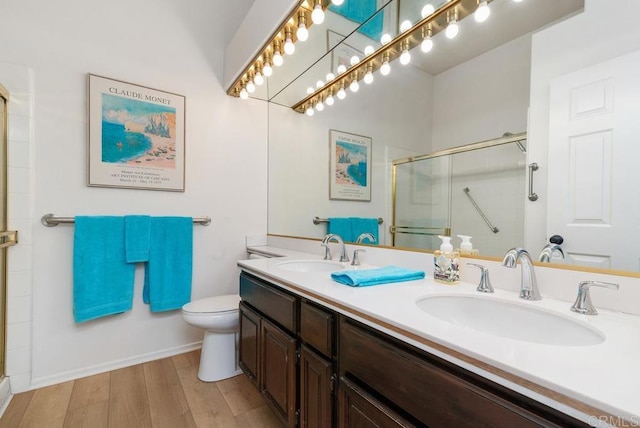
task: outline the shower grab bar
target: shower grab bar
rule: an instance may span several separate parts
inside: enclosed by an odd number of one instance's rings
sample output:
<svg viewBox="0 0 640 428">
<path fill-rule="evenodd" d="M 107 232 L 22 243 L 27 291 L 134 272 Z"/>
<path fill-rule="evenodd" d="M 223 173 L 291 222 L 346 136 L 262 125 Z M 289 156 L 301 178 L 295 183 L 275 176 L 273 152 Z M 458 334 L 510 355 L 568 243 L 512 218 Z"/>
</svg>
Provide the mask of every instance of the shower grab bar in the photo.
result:
<svg viewBox="0 0 640 428">
<path fill-rule="evenodd" d="M 59 224 L 71 224 L 75 223 L 75 217 L 57 217 L 50 213 L 44 215 L 41 219 L 42 224 L 47 227 L 53 227 Z M 193 224 L 200 224 L 204 226 L 208 226 L 211 222 L 211 218 L 207 216 L 203 217 L 193 217 Z"/>
<path fill-rule="evenodd" d="M 313 218 L 313 222 L 316 226 L 317 225 L 321 223 L 328 223 L 331 221 L 327 218 L 321 218 L 317 216 Z M 378 218 L 378 225 L 383 224 L 384 221 L 383 218 Z"/>
<path fill-rule="evenodd" d="M 531 201 L 535 201 L 538 199 L 538 195 L 533 191 L 533 172 L 538 170 L 539 168 L 538 164 L 534 162 L 534 163 L 529 164 L 528 169 L 529 167 L 529 192 L 528 199 Z"/>
<path fill-rule="evenodd" d="M 469 187 L 465 187 L 463 190 L 469 199 L 472 204 L 483 219 L 487 225 L 494 234 L 499 232 L 499 229 L 497 227 L 493 226 L 486 216 L 477 204 L 473 198 L 470 194 L 470 190 Z"/>
<path fill-rule="evenodd" d="M 394 225 L 389 227 L 389 232 L 392 234 L 408 234 L 430 236 L 439 236 L 437 235 L 451 236 L 451 228 L 436 228 L 428 227 L 406 226 L 398 226 Z"/>
</svg>

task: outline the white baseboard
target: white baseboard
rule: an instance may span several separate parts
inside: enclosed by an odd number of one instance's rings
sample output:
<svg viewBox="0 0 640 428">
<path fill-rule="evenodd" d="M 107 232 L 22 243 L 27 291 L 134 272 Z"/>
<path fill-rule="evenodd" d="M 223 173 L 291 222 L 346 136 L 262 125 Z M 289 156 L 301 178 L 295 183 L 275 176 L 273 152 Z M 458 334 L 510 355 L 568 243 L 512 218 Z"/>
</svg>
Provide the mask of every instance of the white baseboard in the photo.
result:
<svg viewBox="0 0 640 428">
<path fill-rule="evenodd" d="M 137 356 L 125 359 L 113 361 L 108 363 L 86 367 L 76 370 L 69 371 L 54 375 L 40 378 L 32 379 L 30 390 L 53 385 L 93 375 L 107 372 L 131 366 L 177 355 L 195 350 L 201 348 L 202 341 L 192 343 Z"/>
<path fill-rule="evenodd" d="M 4 414 L 11 400 L 12 396 L 10 386 L 10 382 L 8 377 L 3 377 L 0 381 L 0 418 Z"/>
</svg>

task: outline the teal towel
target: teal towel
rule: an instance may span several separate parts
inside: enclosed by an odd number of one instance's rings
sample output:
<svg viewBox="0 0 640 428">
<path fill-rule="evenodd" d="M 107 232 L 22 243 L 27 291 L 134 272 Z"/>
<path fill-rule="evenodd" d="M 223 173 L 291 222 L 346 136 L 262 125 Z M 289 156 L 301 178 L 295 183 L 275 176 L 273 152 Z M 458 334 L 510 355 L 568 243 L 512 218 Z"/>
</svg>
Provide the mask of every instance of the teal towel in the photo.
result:
<svg viewBox="0 0 640 428">
<path fill-rule="evenodd" d="M 417 280 L 425 278 L 425 271 L 412 270 L 394 266 L 387 266 L 381 268 L 361 270 L 339 271 L 331 273 L 332 279 L 337 282 L 354 287 L 362 286 L 369 286 L 388 283 Z"/>
<path fill-rule="evenodd" d="M 354 236 L 353 236 L 351 219 L 347 218 L 334 217 L 329 219 L 328 228 L 327 230 L 329 234 L 338 234 L 344 242 L 354 242 L 355 240 Z"/>
<path fill-rule="evenodd" d="M 126 263 L 125 256 L 124 223 L 124 217 L 101 216 L 97 217 L 77 216 L 75 220 L 73 263 L 73 311 L 75 321 L 79 323 L 97 318 L 130 310 L 132 306 L 135 265 Z"/>
<path fill-rule="evenodd" d="M 143 301 L 149 304 L 152 312 L 166 311 L 178 309 L 190 301 L 192 280 L 193 222 L 192 217 L 151 217 L 150 222 L 150 233 L 149 260 L 145 267 L 145 278 L 143 292 Z"/>
<path fill-rule="evenodd" d="M 366 218 L 350 217 L 353 237 L 357 239 L 360 234 L 365 233 L 371 233 L 375 238 L 375 242 L 376 246 L 379 242 L 379 236 L 378 232 L 379 228 L 378 219 L 376 218 Z M 367 239 L 363 243 L 370 243 Z"/>
<path fill-rule="evenodd" d="M 141 262 L 148 261 L 149 257 L 150 219 L 150 216 L 142 215 L 128 215 L 124 217 L 125 231 L 126 262 L 130 263 Z"/>
</svg>

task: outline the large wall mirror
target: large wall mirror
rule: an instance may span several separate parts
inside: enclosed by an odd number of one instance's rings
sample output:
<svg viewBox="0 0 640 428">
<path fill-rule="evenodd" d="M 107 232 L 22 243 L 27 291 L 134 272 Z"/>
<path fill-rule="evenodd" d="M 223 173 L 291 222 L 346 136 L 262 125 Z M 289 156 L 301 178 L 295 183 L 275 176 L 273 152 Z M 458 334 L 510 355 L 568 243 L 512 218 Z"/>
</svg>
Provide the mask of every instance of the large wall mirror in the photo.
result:
<svg viewBox="0 0 640 428">
<path fill-rule="evenodd" d="M 465 234 L 465 219 L 476 223 L 474 243 L 482 256 L 499 257 L 511 246 L 524 245 L 536 258 L 553 234 L 564 236 L 565 259 L 554 256 L 552 262 L 630 272 L 640 271 L 640 251 L 624 258 L 613 254 L 611 239 L 625 255 L 630 253 L 618 231 L 612 238 L 602 237 L 608 230 L 637 231 L 637 218 L 621 226 L 609 203 L 625 191 L 615 186 L 630 183 L 614 175 L 611 135 L 598 131 L 568 131 L 566 123 L 554 123 L 553 116 L 567 116 L 563 109 L 582 111 L 587 121 L 602 108 L 598 101 L 613 96 L 607 83 L 599 86 L 584 79 L 582 93 L 571 84 L 584 78 L 564 71 L 581 70 L 639 50 L 638 36 L 628 37 L 622 29 L 613 31 L 614 44 L 584 42 L 593 39 L 593 29 L 617 18 L 622 8 L 639 8 L 629 0 L 615 0 L 619 8 L 604 0 L 496 0 L 489 2 L 491 16 L 481 24 L 469 16 L 459 22 L 459 36 L 450 40 L 442 32 L 433 37 L 433 50 L 425 54 L 418 47 L 411 50 L 411 62 L 405 66 L 393 60 L 388 76 L 375 71 L 371 85 L 360 81 L 358 92 L 345 91 L 347 96 L 309 117 L 291 109 L 342 63 L 364 52 L 370 44 L 375 50 L 382 45 L 377 37 L 383 32 L 397 34 L 403 21 L 418 22 L 425 0 L 377 1 L 373 15 L 355 18 L 328 7 L 324 24 L 311 27 L 308 41 L 296 44 L 296 51 L 254 96 L 269 101 L 269 143 L 268 230 L 270 234 L 320 239 L 327 231 L 326 223 L 314 224 L 314 217 L 382 217 L 379 244 L 425 249 L 436 244 L 395 238 L 389 231 L 394 216 L 393 161 L 420 157 L 513 134 L 524 135 L 518 143 L 501 146 L 494 152 L 469 151 L 455 160 L 441 160 L 428 166 L 412 166 L 401 173 L 408 189 L 427 219 L 436 221 L 432 206 L 440 191 L 451 200 L 448 213 L 460 227 L 451 234 Z M 330 199 L 330 130 L 354 134 L 371 139 L 371 198 L 367 201 Z M 485 213 L 500 213 L 500 244 L 483 244 L 482 233 L 491 233 L 469 201 L 470 194 Z M 566 151 L 558 153 L 554 141 L 571 140 Z M 377 22 L 377 31 L 360 31 L 361 23 Z M 535 161 L 539 166 L 530 183 L 529 165 Z M 498 181 L 508 181 L 508 190 L 495 191 Z M 461 182 L 463 176 L 480 183 L 474 187 Z M 532 184 L 539 199 L 527 198 Z M 441 180 L 446 174 L 448 186 L 427 179 Z M 634 205 L 640 204 L 640 197 L 635 190 Z M 572 136 L 591 135 L 579 142 Z M 582 74 L 604 73 L 591 69 Z M 435 2 L 436 10 L 447 2 Z M 630 152 L 621 157 L 635 158 Z"/>
</svg>

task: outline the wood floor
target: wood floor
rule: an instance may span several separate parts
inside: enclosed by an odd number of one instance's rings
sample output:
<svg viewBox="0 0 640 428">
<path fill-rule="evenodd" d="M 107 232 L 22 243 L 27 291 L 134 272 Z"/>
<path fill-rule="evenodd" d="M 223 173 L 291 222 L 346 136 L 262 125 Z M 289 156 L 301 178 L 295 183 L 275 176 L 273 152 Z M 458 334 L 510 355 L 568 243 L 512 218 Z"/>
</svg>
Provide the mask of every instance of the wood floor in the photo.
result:
<svg viewBox="0 0 640 428">
<path fill-rule="evenodd" d="M 199 351 L 184 354 L 89 377 L 26 392 L 15 395 L 0 421 L 0 428 L 55 428 L 59 427 L 116 428 L 181 428 L 185 427 L 230 428 L 260 428 L 281 427 L 280 423 L 245 375 L 238 376 L 218 382 L 205 383 L 197 379 Z"/>
</svg>

